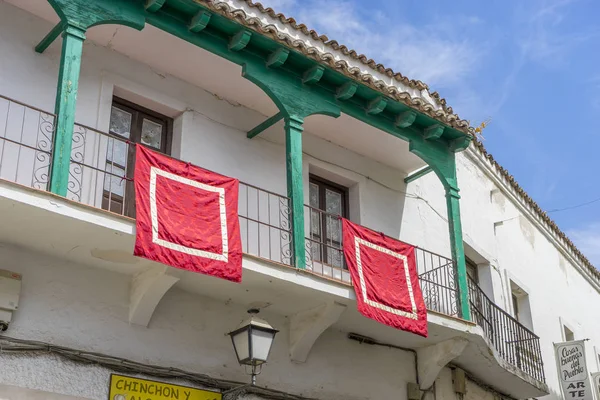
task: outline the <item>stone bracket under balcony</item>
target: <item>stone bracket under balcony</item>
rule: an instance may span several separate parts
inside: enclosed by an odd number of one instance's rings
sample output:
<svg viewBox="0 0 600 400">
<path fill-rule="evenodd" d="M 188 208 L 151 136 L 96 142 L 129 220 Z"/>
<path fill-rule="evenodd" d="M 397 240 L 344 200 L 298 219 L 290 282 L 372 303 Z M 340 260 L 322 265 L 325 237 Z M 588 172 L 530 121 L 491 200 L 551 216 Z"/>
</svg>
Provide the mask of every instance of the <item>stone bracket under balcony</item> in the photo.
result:
<svg viewBox="0 0 600 400">
<path fill-rule="evenodd" d="M 307 360 L 309 353 L 319 336 L 328 328 L 338 321 L 342 314 L 346 309 L 346 305 L 333 301 L 311 309 L 297 313 L 290 318 L 290 357 L 292 361 L 303 363 Z"/>
<path fill-rule="evenodd" d="M 449 363 L 462 354 L 462 353 L 469 343 L 468 339 L 461 337 L 455 337 L 432 345 L 417 349 L 419 386 L 421 390 L 427 390 L 431 388 L 438 376 L 441 370 Z"/>
<path fill-rule="evenodd" d="M 160 301 L 169 289 L 180 280 L 181 271 L 167 266 L 150 266 L 149 268 L 134 275 L 131 282 L 130 295 L 129 323 L 147 327 L 154 312 Z"/>
</svg>

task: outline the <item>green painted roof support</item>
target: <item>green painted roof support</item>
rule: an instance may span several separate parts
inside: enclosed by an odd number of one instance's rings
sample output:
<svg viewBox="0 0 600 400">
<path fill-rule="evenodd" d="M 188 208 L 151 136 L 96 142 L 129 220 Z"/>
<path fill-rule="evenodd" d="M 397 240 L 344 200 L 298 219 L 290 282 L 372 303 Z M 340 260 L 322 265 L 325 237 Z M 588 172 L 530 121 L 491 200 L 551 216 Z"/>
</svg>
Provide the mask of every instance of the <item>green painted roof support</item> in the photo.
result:
<svg viewBox="0 0 600 400">
<path fill-rule="evenodd" d="M 466 265 L 466 260 L 464 252 L 464 245 L 462 237 L 462 226 L 461 222 L 459 201 L 460 197 L 458 188 L 452 187 L 446 188 L 446 198 L 450 235 L 452 259 L 456 262 L 456 278 L 459 290 L 459 307 L 461 317 L 466 320 L 471 320 L 470 311 L 470 307 L 468 289 L 468 281 Z"/>
<path fill-rule="evenodd" d="M 404 179 L 405 184 L 407 184 L 416 180 L 426 175 L 431 172 L 432 172 L 432 168 L 430 166 L 426 166 L 426 167 L 420 169 L 409 175 L 405 178 Z"/>
<path fill-rule="evenodd" d="M 67 25 L 64 32 L 55 107 L 56 121 L 53 148 L 50 187 L 51 192 L 61 196 L 66 196 L 68 188 L 72 143 L 75 118 L 76 102 L 83 44 L 85 37 L 85 31 L 73 26 Z"/>
<path fill-rule="evenodd" d="M 36 53 L 43 53 L 54 41 L 63 31 L 64 27 L 62 22 L 59 22 L 39 43 L 35 48 Z"/>
<path fill-rule="evenodd" d="M 291 229 L 293 264 L 296 268 L 302 269 L 306 269 L 306 254 L 304 222 L 304 208 L 303 179 L 302 146 L 303 118 L 296 115 L 291 115 L 285 119 L 286 155 L 287 194 L 291 202 Z"/>
<path fill-rule="evenodd" d="M 283 119 L 283 114 L 280 112 L 269 118 L 254 128 L 247 132 L 247 138 L 251 139 L 255 137 L 270 127 L 278 122 Z"/>
</svg>

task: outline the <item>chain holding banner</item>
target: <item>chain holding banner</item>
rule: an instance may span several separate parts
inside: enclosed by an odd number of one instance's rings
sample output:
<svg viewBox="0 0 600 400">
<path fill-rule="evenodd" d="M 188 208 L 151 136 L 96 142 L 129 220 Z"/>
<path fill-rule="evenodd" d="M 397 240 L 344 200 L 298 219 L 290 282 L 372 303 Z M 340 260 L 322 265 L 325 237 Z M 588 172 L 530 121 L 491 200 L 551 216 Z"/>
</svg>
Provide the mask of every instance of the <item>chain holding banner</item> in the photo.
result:
<svg viewBox="0 0 600 400">
<path fill-rule="evenodd" d="M 586 362 L 585 349 L 585 344 L 583 340 L 554 343 L 556 360 L 561 388 L 564 399 L 569 400 L 593 400 L 592 389 Z"/>
</svg>

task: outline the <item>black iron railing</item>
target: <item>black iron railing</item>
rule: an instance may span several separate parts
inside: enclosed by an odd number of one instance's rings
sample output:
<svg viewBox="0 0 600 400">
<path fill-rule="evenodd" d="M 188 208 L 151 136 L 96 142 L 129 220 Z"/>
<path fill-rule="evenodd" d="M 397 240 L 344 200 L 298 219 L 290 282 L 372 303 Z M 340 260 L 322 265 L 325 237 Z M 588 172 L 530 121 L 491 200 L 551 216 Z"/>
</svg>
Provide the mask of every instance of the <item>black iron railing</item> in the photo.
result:
<svg viewBox="0 0 600 400">
<path fill-rule="evenodd" d="M 306 260 L 307 269 L 318 275 L 338 281 L 347 284 L 351 284 L 350 274 L 345 264 L 342 245 L 342 234 L 341 217 L 337 215 L 306 205 L 305 206 Z"/>
<path fill-rule="evenodd" d="M 135 146 L 126 139 L 116 134 L 104 132 L 76 123 L 73 138 L 70 172 L 67 198 L 129 217 L 135 218 L 135 199 L 133 183 L 133 176 L 135 157 Z M 248 254 L 286 265 L 292 265 L 290 202 L 288 198 L 246 183 L 240 183 L 238 212 L 240 221 L 243 251 Z"/>
<path fill-rule="evenodd" d="M 51 164 L 53 136 L 55 127 L 55 115 L 4 96 L 0 96 L 0 178 L 38 189 L 48 190 Z"/>
<path fill-rule="evenodd" d="M 470 305 L 473 321 L 483 328 L 485 335 L 503 359 L 532 377 L 541 382 L 545 382 L 545 376 L 543 366 L 539 337 L 524 326 L 509 314 L 491 301 L 474 280 L 469 277 L 469 291 Z"/>
<path fill-rule="evenodd" d="M 310 206 L 305 204 L 305 215 L 306 249 L 307 269 L 316 274 L 351 285 L 351 279 L 344 260 L 342 242 L 342 229 L 340 216 Z M 425 303 L 428 309 L 452 316 L 459 317 L 458 294 L 454 264 L 451 259 L 442 256 L 426 250 L 416 247 L 415 252 L 416 262 Z"/>
<path fill-rule="evenodd" d="M 293 265 L 291 237 L 290 198 L 244 183 L 240 183 L 239 194 L 239 206 L 238 210 L 240 222 L 243 249 L 245 253 L 286 265 Z"/>
<path fill-rule="evenodd" d="M 415 251 L 416 260 L 420 283 L 421 288 L 425 304 L 429 310 L 455 317 L 461 317 L 459 310 L 459 297 L 455 264 L 451 259 L 417 247 Z"/>
</svg>

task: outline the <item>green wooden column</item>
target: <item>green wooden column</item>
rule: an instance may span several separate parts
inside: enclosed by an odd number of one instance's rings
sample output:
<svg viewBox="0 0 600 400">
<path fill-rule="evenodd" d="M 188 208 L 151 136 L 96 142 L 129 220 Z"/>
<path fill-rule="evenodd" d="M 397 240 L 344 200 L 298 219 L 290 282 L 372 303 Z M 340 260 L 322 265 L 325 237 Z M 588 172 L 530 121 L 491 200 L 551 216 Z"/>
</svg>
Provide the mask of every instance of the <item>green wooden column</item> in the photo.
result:
<svg viewBox="0 0 600 400">
<path fill-rule="evenodd" d="M 459 292 L 459 305 L 462 318 L 466 320 L 471 320 L 470 309 L 468 283 L 465 254 L 464 249 L 460 211 L 459 201 L 460 197 L 458 187 L 451 185 L 445 185 L 448 219 L 450 235 L 450 240 L 452 257 L 456 264 L 456 269 L 457 281 Z"/>
<path fill-rule="evenodd" d="M 303 171 L 302 170 L 302 135 L 304 118 L 296 115 L 291 115 L 285 118 L 286 158 L 287 194 L 291 201 L 291 212 L 292 228 L 291 237 L 293 252 L 293 259 L 295 267 L 301 269 L 306 269 L 304 217 Z"/>
<path fill-rule="evenodd" d="M 77 26 L 66 24 L 62 35 L 63 40 L 55 107 L 56 118 L 50 184 L 50 192 L 66 197 L 69 178 L 70 159 L 75 118 L 75 112 L 83 43 L 85 39 L 85 31 Z"/>
</svg>

